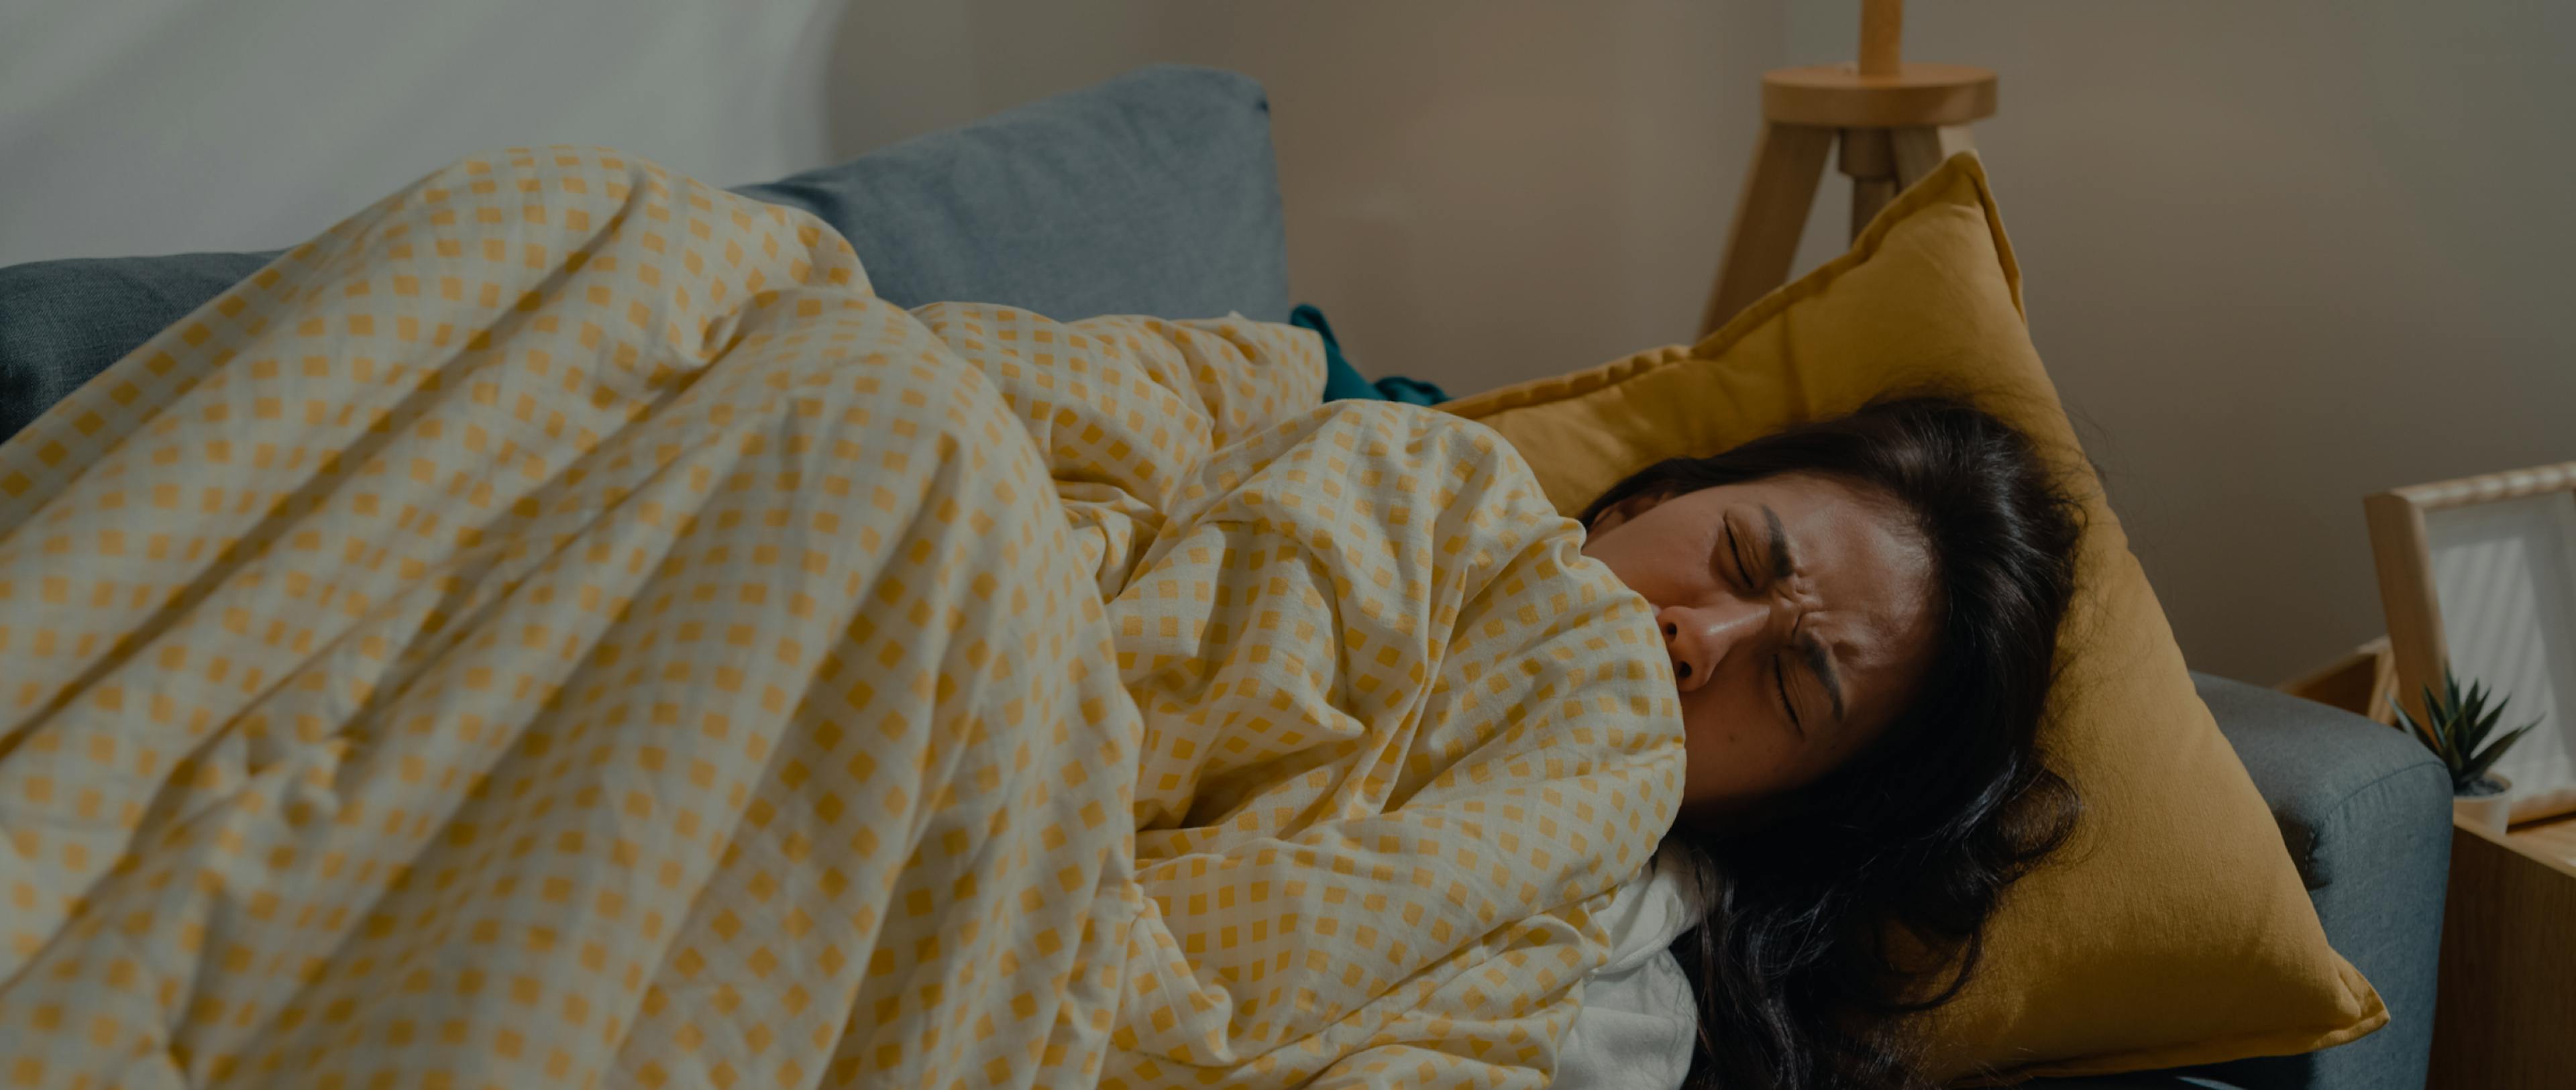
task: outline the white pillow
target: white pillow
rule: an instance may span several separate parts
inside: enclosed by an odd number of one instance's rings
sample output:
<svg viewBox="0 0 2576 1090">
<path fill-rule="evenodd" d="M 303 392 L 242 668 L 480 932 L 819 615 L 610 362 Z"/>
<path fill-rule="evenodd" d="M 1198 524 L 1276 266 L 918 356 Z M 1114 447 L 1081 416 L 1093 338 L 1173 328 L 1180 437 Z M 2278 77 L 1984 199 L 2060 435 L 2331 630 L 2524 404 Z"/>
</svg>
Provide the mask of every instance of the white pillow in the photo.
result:
<svg viewBox="0 0 2576 1090">
<path fill-rule="evenodd" d="M 1614 946 L 1609 962 L 1586 978 L 1580 1010 L 1559 1047 L 1554 1090 L 1677 1090 L 1688 1071 L 1696 1038 L 1697 1007 L 1691 988 L 1669 946 L 1706 914 L 1695 869 L 1683 849 L 1667 846 L 1642 871 L 1619 888 L 1604 916 Z"/>
</svg>

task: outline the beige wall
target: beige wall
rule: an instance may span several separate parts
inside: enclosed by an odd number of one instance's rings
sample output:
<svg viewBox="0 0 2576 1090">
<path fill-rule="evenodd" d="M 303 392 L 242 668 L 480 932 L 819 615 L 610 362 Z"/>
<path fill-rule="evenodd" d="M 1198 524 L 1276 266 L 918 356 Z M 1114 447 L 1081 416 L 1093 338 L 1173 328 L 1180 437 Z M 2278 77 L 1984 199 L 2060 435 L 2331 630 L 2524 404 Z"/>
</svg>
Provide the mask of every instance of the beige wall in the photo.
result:
<svg viewBox="0 0 2576 1090">
<path fill-rule="evenodd" d="M 2170 1 L 2150 5 L 1987 0 L 1911 7 L 1908 56 L 1988 65 L 2002 73 L 2000 113 L 1976 131 L 2024 270 L 2033 334 L 2086 438 L 2187 654 L 2198 666 L 2269 684 L 2383 631 L 2358 498 L 2397 485 L 2576 457 L 2575 205 L 2576 108 L 2576 6 L 2482 0 L 2446 4 Z M 1790 51 L 1797 64 L 1849 57 L 1857 4 L 1792 4 Z M 1829 185 L 1818 203 L 1846 208 L 1847 187 Z"/>
<path fill-rule="evenodd" d="M 940 6 L 858 4 L 842 28 L 832 107 L 834 151 L 851 153 L 1159 60 L 1231 67 L 1264 81 L 1272 101 L 1295 292 L 1324 308 L 1365 370 L 1433 378 L 1460 392 L 1571 369 L 1691 335 L 1755 127 L 1757 75 L 1784 55 L 1785 18 L 1777 0 L 1457 3 L 1271 2 L 967 0 Z"/>
</svg>

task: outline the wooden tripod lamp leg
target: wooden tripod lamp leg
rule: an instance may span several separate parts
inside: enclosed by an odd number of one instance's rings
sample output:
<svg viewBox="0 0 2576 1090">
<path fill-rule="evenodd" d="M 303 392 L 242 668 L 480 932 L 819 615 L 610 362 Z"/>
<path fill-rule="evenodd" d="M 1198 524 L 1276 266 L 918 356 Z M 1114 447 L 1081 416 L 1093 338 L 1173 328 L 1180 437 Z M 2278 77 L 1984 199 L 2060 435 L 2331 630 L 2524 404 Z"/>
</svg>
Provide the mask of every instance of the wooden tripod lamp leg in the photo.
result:
<svg viewBox="0 0 2576 1090">
<path fill-rule="evenodd" d="M 1855 240 L 1866 226 L 1894 196 L 1898 189 L 1897 172 L 1893 161 L 1888 130 L 1876 128 L 1852 128 L 1842 130 L 1838 169 L 1852 179 L 1851 210 L 1848 239 Z"/>
<path fill-rule="evenodd" d="M 1916 126 L 1897 128 L 1889 131 L 1890 148 L 1897 189 L 1908 188 L 1956 153 L 1973 149 L 1973 141 L 1967 124 L 1936 126 Z"/>
<path fill-rule="evenodd" d="M 1737 205 L 1717 278 L 1702 317 L 1700 336 L 1705 337 L 1752 302 L 1786 281 L 1828 156 L 1836 141 L 1836 129 L 1767 122 Z"/>
</svg>

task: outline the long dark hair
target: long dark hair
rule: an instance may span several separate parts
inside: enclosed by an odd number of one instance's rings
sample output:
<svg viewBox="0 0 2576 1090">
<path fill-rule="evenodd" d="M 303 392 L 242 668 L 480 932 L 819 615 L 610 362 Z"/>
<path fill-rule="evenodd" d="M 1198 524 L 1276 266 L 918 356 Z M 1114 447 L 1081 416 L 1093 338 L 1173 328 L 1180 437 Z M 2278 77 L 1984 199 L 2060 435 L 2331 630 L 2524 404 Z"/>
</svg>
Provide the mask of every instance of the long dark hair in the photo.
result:
<svg viewBox="0 0 2576 1090">
<path fill-rule="evenodd" d="M 1802 424 L 1709 457 L 1669 459 L 1630 476 L 1592 502 L 1584 523 L 1629 497 L 1668 498 L 1705 488 L 1800 472 L 1827 476 L 1880 493 L 1900 505 L 1932 555 L 1938 616 L 1932 662 L 1908 707 L 1874 744 L 1821 779 L 1774 802 L 1758 826 L 1695 827 L 1686 819 L 1669 837 L 1690 846 L 1715 878 L 1709 917 L 1674 945 L 1697 994 L 1701 1038 L 1687 1086 L 1736 1090 L 1927 1086 L 1913 1016 L 1947 1002 L 1962 990 L 1979 963 L 1984 926 L 2008 886 L 2069 838 L 2080 810 L 2073 788 L 2043 765 L 2036 738 L 2054 676 L 2060 623 L 2071 599 L 2082 509 L 2032 442 L 2005 422 L 1955 396 L 1917 394 L 1874 402 L 1849 415 Z"/>
</svg>

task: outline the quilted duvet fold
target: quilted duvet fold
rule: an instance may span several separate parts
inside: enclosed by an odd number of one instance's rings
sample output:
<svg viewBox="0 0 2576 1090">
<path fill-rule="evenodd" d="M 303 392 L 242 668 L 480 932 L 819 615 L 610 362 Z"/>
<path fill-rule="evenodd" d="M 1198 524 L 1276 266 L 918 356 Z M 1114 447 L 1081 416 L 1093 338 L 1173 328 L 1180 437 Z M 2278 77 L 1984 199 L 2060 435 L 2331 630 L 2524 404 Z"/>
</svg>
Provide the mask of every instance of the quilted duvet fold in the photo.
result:
<svg viewBox="0 0 2576 1090">
<path fill-rule="evenodd" d="M 299 247 L 126 357 L 0 449 L 0 1077 L 35 1086 L 1543 1086 L 1605 936 L 1591 916 L 1649 856 L 1674 815 L 1681 765 L 1678 704 L 1645 603 L 1590 561 L 1511 449 L 1482 426 L 1401 405 L 1315 408 L 1323 369 L 1310 333 L 1241 319 L 1055 321 L 1000 305 L 891 306 L 830 227 L 600 149 L 516 149 L 445 168 Z"/>
</svg>

